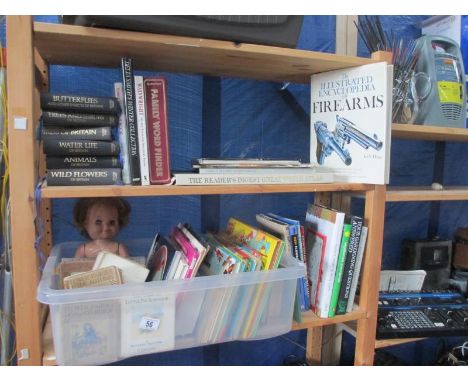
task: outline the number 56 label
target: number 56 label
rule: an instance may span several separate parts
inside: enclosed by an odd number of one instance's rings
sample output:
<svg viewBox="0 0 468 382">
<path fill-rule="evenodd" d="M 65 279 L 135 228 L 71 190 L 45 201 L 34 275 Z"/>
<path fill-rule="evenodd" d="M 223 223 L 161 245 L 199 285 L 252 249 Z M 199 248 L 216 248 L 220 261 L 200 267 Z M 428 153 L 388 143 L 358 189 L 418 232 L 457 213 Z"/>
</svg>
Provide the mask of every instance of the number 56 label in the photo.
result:
<svg viewBox="0 0 468 382">
<path fill-rule="evenodd" d="M 140 321 L 139 327 L 141 330 L 152 331 L 156 331 L 159 327 L 160 321 L 159 319 L 145 316 L 143 316 Z"/>
</svg>

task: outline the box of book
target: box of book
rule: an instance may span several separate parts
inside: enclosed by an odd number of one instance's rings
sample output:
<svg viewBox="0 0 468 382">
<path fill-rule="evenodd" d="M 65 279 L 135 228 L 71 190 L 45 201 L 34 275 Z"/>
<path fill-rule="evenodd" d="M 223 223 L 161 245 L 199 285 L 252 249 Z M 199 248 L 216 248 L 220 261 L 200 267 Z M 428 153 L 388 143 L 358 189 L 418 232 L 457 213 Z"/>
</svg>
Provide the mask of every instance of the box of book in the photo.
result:
<svg viewBox="0 0 468 382">
<path fill-rule="evenodd" d="M 128 357 L 237 340 L 248 340 L 269 338 L 289 332 L 291 327 L 297 280 L 305 276 L 305 267 L 293 258 L 280 269 L 196 277 L 190 279 L 141 282 L 131 282 L 118 285 L 95 286 L 76 289 L 62 289 L 56 270 L 64 258 L 72 257 L 80 242 L 69 242 L 54 246 L 45 266 L 38 289 L 37 299 L 42 303 L 49 305 L 56 360 L 58 365 L 94 365 L 111 363 Z M 144 256 L 152 243 L 138 241 L 126 243 L 132 256 Z"/>
</svg>

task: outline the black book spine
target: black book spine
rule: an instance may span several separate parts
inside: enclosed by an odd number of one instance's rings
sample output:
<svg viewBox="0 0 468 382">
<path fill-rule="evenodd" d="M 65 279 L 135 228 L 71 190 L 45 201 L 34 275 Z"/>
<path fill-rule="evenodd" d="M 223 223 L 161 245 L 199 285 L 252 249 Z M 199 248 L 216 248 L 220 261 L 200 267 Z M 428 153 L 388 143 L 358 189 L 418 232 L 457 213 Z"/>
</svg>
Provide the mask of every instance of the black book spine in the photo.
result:
<svg viewBox="0 0 468 382">
<path fill-rule="evenodd" d="M 121 60 L 123 84 L 124 96 L 124 109 L 126 115 L 128 134 L 128 143 L 130 162 L 130 170 L 131 182 L 136 185 L 141 183 L 140 161 L 139 156 L 139 150 L 137 129 L 136 120 L 136 110 L 134 78 L 133 72 L 132 59 L 124 57 Z"/>
<path fill-rule="evenodd" d="M 358 251 L 360 238 L 363 224 L 363 218 L 356 216 L 351 216 L 350 220 L 351 226 L 351 232 L 348 249 L 344 266 L 342 280 L 338 298 L 337 306 L 335 314 L 345 314 L 351 286 L 356 263 L 356 259 Z"/>
<path fill-rule="evenodd" d="M 110 126 L 104 127 L 88 127 L 86 128 L 62 126 L 44 126 L 41 131 L 41 137 L 43 140 L 52 139 L 64 139 L 91 140 L 112 141 L 112 129 Z"/>
<path fill-rule="evenodd" d="M 82 168 L 121 168 L 121 163 L 118 156 L 46 156 L 46 169 L 59 169 Z"/>
<path fill-rule="evenodd" d="M 71 112 L 60 112 L 43 110 L 42 114 L 42 118 L 44 125 L 51 125 L 85 127 L 91 127 L 108 126 L 115 127 L 118 122 L 118 116 L 111 114 L 91 114 Z"/>
<path fill-rule="evenodd" d="M 47 170 L 46 177 L 48 187 L 49 186 L 57 186 L 102 185 L 110 185 L 121 184 L 121 168 L 110 168 L 104 169 L 59 169 Z"/>
<path fill-rule="evenodd" d="M 115 156 L 119 154 L 119 150 L 120 148 L 118 142 L 114 141 L 110 142 L 93 140 L 85 140 L 55 139 L 51 138 L 43 141 L 43 150 L 44 154 L 52 156 L 81 156 L 85 155 L 92 156 Z"/>
<path fill-rule="evenodd" d="M 58 111 L 73 111 L 85 113 L 120 114 L 120 107 L 116 98 L 112 97 L 81 96 L 66 94 L 43 93 L 41 95 L 41 107 L 44 109 Z"/>
</svg>

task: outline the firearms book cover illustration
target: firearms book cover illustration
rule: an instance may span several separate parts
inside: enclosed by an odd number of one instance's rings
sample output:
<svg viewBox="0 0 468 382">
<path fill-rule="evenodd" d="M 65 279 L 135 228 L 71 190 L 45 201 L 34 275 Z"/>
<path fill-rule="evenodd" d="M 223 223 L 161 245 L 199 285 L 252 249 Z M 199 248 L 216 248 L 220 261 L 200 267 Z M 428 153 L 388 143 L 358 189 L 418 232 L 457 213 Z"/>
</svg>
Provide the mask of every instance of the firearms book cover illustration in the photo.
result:
<svg viewBox="0 0 468 382">
<path fill-rule="evenodd" d="M 389 180 L 392 89 L 392 67 L 383 62 L 318 74 L 311 76 L 311 141 L 310 162 L 319 166 L 333 173 L 336 181 L 356 183 L 381 184 L 387 184 Z"/>
</svg>

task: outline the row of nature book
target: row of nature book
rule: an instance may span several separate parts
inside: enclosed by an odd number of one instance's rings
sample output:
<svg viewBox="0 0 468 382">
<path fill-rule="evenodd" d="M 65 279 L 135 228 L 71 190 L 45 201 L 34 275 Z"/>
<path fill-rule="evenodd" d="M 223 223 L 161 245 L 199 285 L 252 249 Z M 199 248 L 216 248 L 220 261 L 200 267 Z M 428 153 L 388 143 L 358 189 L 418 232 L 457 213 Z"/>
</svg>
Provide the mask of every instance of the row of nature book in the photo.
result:
<svg viewBox="0 0 468 382">
<path fill-rule="evenodd" d="M 168 124 L 167 119 L 167 87 L 165 78 L 160 76 L 144 77 L 133 74 L 132 59 L 122 57 L 122 81 L 114 84 L 114 97 L 86 96 L 71 94 L 45 93 L 41 94 L 42 121 L 40 134 L 46 159 L 46 177 L 48 185 L 103 185 L 122 184 L 144 185 L 169 183 L 171 179 L 169 164 Z"/>
</svg>

